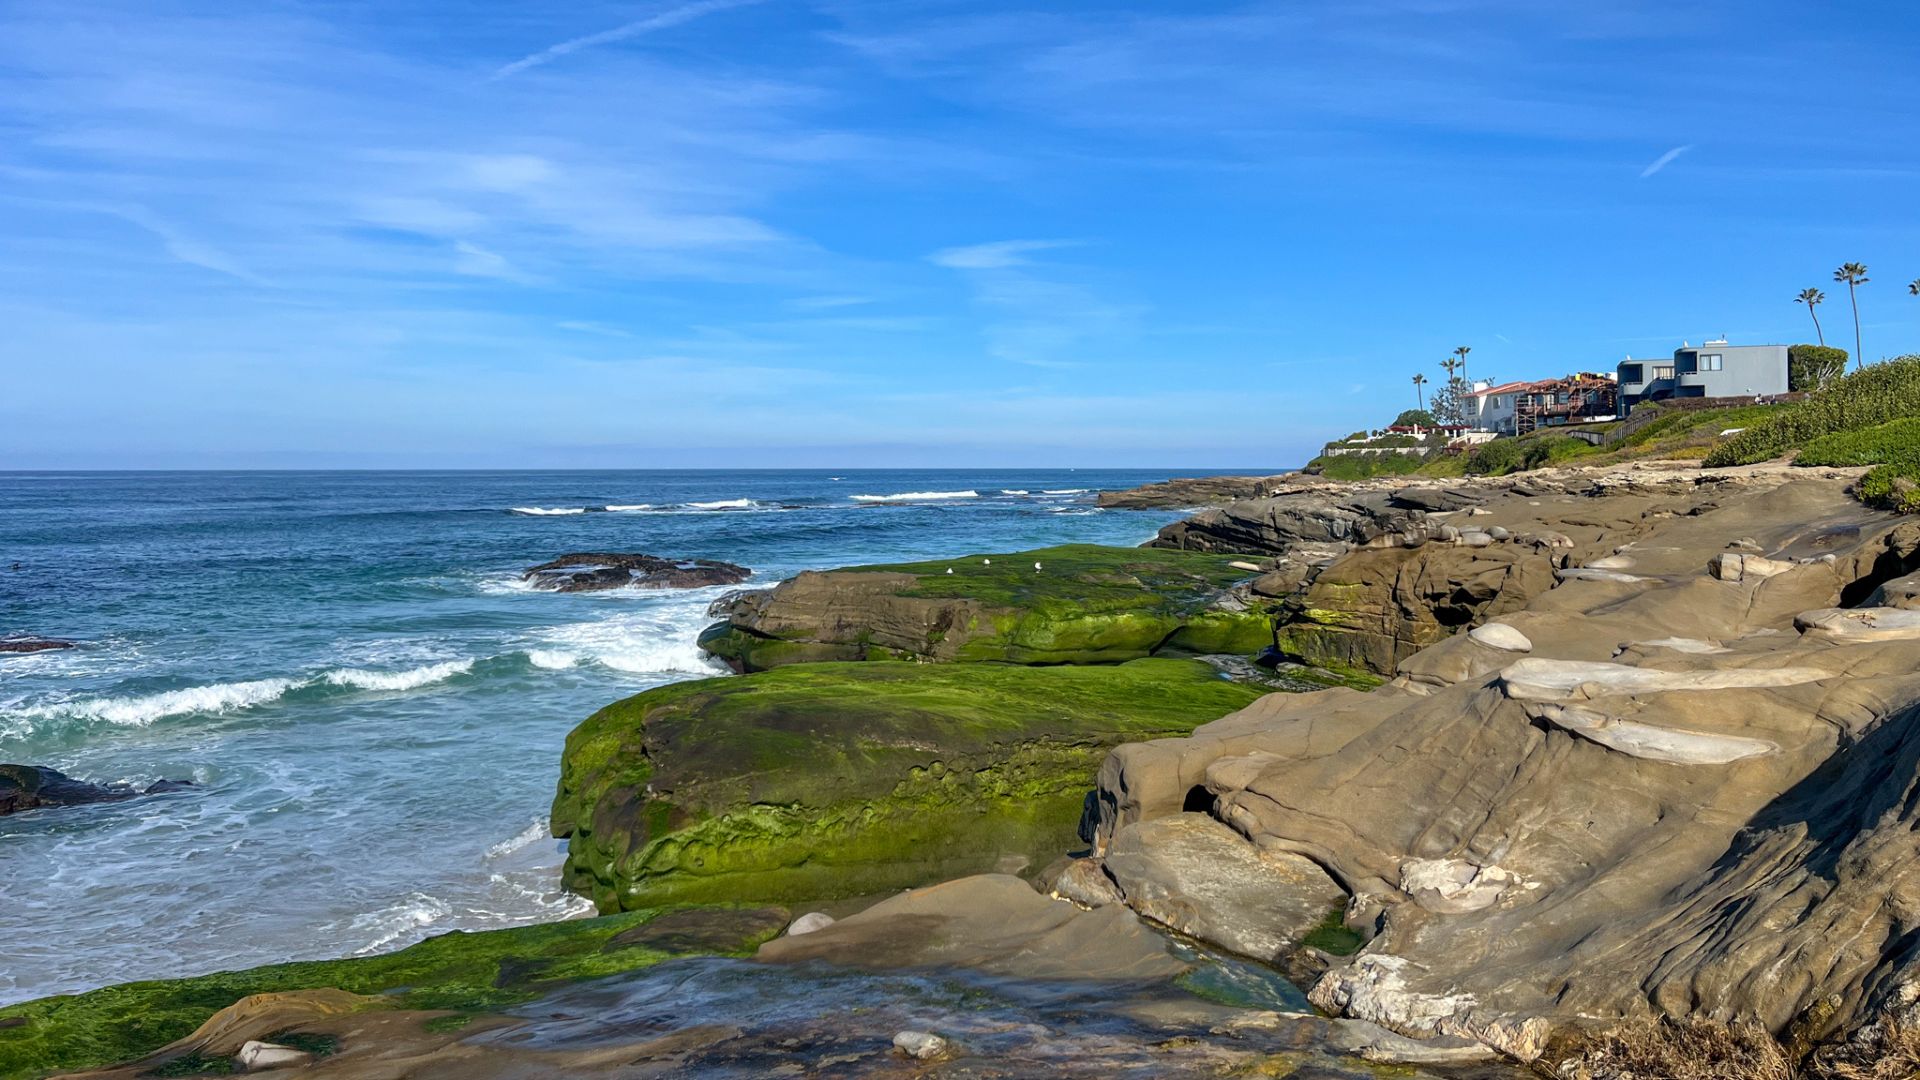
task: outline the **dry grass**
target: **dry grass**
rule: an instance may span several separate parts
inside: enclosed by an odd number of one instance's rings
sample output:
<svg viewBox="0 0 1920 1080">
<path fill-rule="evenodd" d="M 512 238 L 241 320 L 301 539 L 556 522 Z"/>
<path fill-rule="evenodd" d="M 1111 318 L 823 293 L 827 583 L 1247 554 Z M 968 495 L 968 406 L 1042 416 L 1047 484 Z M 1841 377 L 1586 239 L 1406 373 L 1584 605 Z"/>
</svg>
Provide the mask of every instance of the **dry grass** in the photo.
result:
<svg viewBox="0 0 1920 1080">
<path fill-rule="evenodd" d="M 1825 1049 L 1815 1054 L 1807 1074 L 1815 1080 L 1920 1080 L 1920 1028 L 1909 1019 L 1904 1021 L 1891 1014 L 1884 1014 L 1854 1041 Z"/>
<path fill-rule="evenodd" d="M 1573 1059 L 1573 1068 L 1564 1063 L 1558 1075 L 1606 1080 L 1795 1080 L 1796 1072 L 1784 1051 L 1765 1029 L 1756 1024 L 1725 1025 L 1704 1021 L 1677 1021 L 1664 1019 L 1629 1022 L 1587 1043 Z"/>
<path fill-rule="evenodd" d="M 1728 1026 L 1708 1021 L 1643 1020 L 1627 1023 L 1584 1044 L 1554 1072 L 1557 1077 L 1576 1080 L 1920 1080 L 1920 1025 L 1886 1013 L 1851 1041 L 1822 1048 L 1801 1065 L 1761 1026 L 1750 1022 Z"/>
</svg>

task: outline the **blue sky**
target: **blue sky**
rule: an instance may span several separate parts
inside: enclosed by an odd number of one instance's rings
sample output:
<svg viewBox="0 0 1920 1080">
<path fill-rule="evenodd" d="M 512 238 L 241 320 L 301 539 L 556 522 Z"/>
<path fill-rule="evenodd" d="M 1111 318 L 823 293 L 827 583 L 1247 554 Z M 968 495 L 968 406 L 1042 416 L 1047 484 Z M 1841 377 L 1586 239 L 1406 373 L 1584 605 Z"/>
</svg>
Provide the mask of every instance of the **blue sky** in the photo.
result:
<svg viewBox="0 0 1920 1080">
<path fill-rule="evenodd" d="M 1498 0 L 1023 5 L 920 0 L 214 3 L 10 0 L 0 23 L 0 467 L 1293 466 L 1329 437 L 1388 419 L 1455 345 L 1470 344 L 1475 375 L 1533 378 L 1669 352 L 1683 340 L 1810 341 L 1800 288 L 1822 286 L 1829 341 L 1852 345 L 1839 262 L 1871 264 L 1861 299 L 1868 357 L 1920 351 L 1920 216 L 1920 17 L 1896 3 L 1533 4 Z"/>
</svg>

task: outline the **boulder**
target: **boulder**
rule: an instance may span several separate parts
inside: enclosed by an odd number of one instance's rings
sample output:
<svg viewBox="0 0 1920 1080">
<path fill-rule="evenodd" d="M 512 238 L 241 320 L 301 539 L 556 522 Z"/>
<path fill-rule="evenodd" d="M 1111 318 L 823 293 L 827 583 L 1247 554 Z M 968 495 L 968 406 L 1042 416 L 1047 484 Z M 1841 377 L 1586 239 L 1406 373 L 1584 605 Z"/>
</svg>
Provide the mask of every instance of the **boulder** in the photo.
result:
<svg viewBox="0 0 1920 1080">
<path fill-rule="evenodd" d="M 946 1055 L 950 1048 L 948 1041 L 941 1037 L 927 1032 L 911 1031 L 901 1031 L 893 1037 L 892 1044 L 895 1049 L 905 1056 L 917 1060 L 932 1060 Z"/>
<path fill-rule="evenodd" d="M 551 818 L 555 835 L 569 839 L 564 882 L 608 911 L 692 902 L 769 903 L 868 895 L 1009 865 L 1044 866 L 1075 844 L 1076 821 L 1105 750 L 1125 741 L 1182 733 L 1257 699 L 1264 690 L 1221 680 L 1204 663 L 1150 658 L 1106 668 L 888 663 L 794 665 L 755 675 L 685 682 L 650 690 L 597 712 L 568 737 Z"/>
<path fill-rule="evenodd" d="M 1274 643 L 1267 603 L 1233 589 L 1256 574 L 1226 557 L 1206 553 L 1076 545 L 1031 551 L 801 574 L 771 589 L 741 594 L 715 607 L 725 620 L 702 633 L 699 645 L 741 671 L 758 671 L 798 662 L 886 659 L 1020 663 L 1118 663 L 1160 654 L 1255 654 Z"/>
<path fill-rule="evenodd" d="M 831 916 L 817 911 L 804 914 L 793 920 L 786 930 L 787 936 L 795 936 L 802 935 L 823 929 L 834 924 L 836 920 Z"/>
<path fill-rule="evenodd" d="M 1555 581 L 1551 560 L 1535 552 L 1505 545 L 1481 548 L 1428 545 L 1415 548 L 1364 549 L 1351 552 L 1327 566 L 1303 591 L 1285 603 L 1277 632 L 1280 649 L 1291 658 L 1317 666 L 1392 675 L 1400 663 L 1422 649 L 1489 618 L 1522 608 L 1534 595 L 1551 588 Z"/>
<path fill-rule="evenodd" d="M 597 553 L 575 553 L 526 569 L 521 579 L 537 589 L 559 592 L 601 591 L 622 588 L 657 589 L 688 589 L 738 584 L 752 575 L 750 569 L 730 563 L 703 559 L 675 560 L 644 554 Z"/>
<path fill-rule="evenodd" d="M 1532 651 L 1533 646 L 1531 640 L 1523 633 L 1510 625 L 1498 623 L 1489 623 L 1475 628 L 1468 633 L 1472 640 L 1489 647 L 1514 652 L 1524 653 Z"/>
<path fill-rule="evenodd" d="M 33 809 L 74 806 L 126 800 L 144 794 L 158 794 L 193 787 L 192 782 L 183 780 L 161 780 L 143 790 L 122 784 L 101 785 L 75 779 L 50 768 L 20 764 L 0 764 L 0 816 Z"/>
<path fill-rule="evenodd" d="M 1129 826 L 1116 832 L 1104 858 L 1106 873 L 1117 885 L 1127 905 L 1141 915 L 1190 936 L 1240 954 L 1268 962 L 1281 961 L 1333 912 L 1343 908 L 1347 894 L 1311 860 L 1284 851 L 1256 849 L 1226 826 L 1206 814 L 1184 813 Z"/>
<path fill-rule="evenodd" d="M 316 1060 L 313 1054 L 289 1046 L 256 1040 L 250 1040 L 244 1043 L 235 1057 L 235 1062 L 245 1071 L 260 1071 L 306 1065 Z"/>
</svg>

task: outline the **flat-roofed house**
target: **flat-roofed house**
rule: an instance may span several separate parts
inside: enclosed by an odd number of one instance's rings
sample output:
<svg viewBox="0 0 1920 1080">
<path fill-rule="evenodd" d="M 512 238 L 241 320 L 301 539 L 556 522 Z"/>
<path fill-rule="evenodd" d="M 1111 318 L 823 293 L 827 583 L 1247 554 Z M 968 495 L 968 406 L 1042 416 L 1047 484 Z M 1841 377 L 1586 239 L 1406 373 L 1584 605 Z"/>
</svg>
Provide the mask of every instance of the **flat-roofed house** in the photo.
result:
<svg viewBox="0 0 1920 1080">
<path fill-rule="evenodd" d="M 1684 345 L 1675 351 L 1672 361 L 1628 359 L 1617 367 L 1621 412 L 1625 412 L 1640 402 L 1681 398 L 1728 398 L 1774 396 L 1789 392 L 1789 348 L 1784 345 L 1756 345 L 1732 346 L 1725 339 L 1709 341 L 1698 347 Z"/>
</svg>

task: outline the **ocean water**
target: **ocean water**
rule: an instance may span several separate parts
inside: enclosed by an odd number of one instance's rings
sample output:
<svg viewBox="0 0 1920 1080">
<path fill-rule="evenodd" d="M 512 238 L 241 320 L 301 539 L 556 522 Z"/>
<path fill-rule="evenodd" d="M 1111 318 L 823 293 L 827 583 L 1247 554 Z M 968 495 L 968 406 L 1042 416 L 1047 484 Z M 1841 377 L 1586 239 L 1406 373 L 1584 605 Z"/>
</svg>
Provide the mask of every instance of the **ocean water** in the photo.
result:
<svg viewBox="0 0 1920 1080">
<path fill-rule="evenodd" d="M 0 474 L 0 630 L 80 639 L 82 649 L 0 658 L 0 761 L 44 764 L 97 783 L 193 779 L 194 789 L 113 804 L 0 817 L 0 1004 L 123 981 L 393 949 L 448 929 L 485 929 L 583 914 L 589 906 L 556 888 L 562 845 L 545 834 L 564 735 L 598 706 L 667 681 L 723 674 L 693 646 L 718 590 L 557 595 L 521 588 L 519 570 L 569 551 L 609 550 L 723 559 L 754 568 L 753 584 L 770 584 L 801 569 L 1025 548 L 1063 542 L 1141 543 L 1176 512 L 1097 510 L 1091 492 L 1168 478 L 1172 471 L 895 471 Z"/>
</svg>

